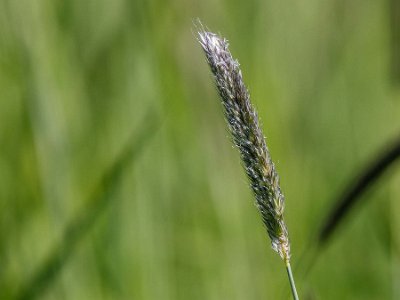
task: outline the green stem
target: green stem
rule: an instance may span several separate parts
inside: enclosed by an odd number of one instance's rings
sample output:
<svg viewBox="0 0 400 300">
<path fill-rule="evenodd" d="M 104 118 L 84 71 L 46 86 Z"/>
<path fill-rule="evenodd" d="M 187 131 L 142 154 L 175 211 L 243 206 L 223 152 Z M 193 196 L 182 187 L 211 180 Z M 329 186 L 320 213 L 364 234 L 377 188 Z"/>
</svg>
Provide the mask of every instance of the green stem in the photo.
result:
<svg viewBox="0 0 400 300">
<path fill-rule="evenodd" d="M 291 268 L 290 262 L 287 259 L 286 263 L 286 267 L 289 279 L 291 289 L 293 297 L 294 300 L 299 300 L 299 299 L 296 288 L 294 279 Z"/>
</svg>

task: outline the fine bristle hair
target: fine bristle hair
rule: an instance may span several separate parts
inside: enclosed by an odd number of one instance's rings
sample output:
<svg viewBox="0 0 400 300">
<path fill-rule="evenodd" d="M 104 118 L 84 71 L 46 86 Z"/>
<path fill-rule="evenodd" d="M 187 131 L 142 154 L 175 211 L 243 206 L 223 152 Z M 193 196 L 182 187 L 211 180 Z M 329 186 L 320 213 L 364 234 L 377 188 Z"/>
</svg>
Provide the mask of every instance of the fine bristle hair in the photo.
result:
<svg viewBox="0 0 400 300">
<path fill-rule="evenodd" d="M 283 219 L 284 205 L 284 196 L 281 191 L 279 183 L 279 178 L 267 147 L 265 139 L 260 127 L 257 114 L 250 101 L 250 95 L 243 81 L 238 61 L 233 58 L 228 48 L 228 41 L 213 33 L 207 32 L 201 24 L 198 34 L 198 39 L 204 51 L 215 80 L 217 88 L 223 104 L 225 117 L 235 145 L 239 150 L 243 164 L 256 200 L 256 205 L 260 212 L 272 244 L 272 248 L 277 252 L 284 261 L 288 263 L 290 259 L 290 246 L 287 228 Z"/>
</svg>

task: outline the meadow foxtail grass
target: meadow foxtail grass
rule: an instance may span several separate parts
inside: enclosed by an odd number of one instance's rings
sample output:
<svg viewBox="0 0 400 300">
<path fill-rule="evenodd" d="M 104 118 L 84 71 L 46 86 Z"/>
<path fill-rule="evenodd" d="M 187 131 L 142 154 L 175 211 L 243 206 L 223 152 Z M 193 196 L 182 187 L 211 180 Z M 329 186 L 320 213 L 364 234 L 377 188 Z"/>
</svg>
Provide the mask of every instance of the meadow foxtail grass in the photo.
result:
<svg viewBox="0 0 400 300">
<path fill-rule="evenodd" d="M 226 39 L 207 31 L 200 23 L 200 29 L 198 33 L 198 39 L 205 53 L 207 61 L 214 76 L 215 81 L 222 103 L 226 120 L 235 145 L 239 150 L 244 167 L 256 200 L 256 205 L 259 210 L 271 241 L 273 250 L 277 252 L 285 263 L 294 300 L 298 298 L 290 264 L 290 245 L 287 228 L 283 218 L 284 208 L 284 196 L 281 191 L 279 183 L 279 177 L 276 171 L 260 127 L 257 114 L 250 101 L 250 95 L 243 81 L 238 61 L 233 58 L 228 48 L 229 44 Z"/>
</svg>

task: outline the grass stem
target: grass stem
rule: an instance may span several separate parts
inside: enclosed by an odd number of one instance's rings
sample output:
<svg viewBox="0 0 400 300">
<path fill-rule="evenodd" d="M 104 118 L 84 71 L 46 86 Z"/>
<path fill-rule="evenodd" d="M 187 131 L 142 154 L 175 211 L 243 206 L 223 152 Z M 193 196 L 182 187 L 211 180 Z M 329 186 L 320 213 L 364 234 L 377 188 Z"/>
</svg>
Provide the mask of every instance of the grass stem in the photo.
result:
<svg viewBox="0 0 400 300">
<path fill-rule="evenodd" d="M 286 261 L 286 267 L 289 280 L 292 293 L 293 297 L 294 300 L 299 300 L 299 298 L 297 292 L 293 275 L 290 263 L 289 261 Z"/>
</svg>

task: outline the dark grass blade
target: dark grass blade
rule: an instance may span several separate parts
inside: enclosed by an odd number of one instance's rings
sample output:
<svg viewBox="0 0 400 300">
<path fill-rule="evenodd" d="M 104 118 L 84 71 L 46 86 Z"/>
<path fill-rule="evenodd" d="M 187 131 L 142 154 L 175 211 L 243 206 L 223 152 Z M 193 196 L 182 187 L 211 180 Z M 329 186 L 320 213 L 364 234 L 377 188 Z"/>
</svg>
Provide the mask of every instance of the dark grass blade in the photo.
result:
<svg viewBox="0 0 400 300">
<path fill-rule="evenodd" d="M 349 213 L 356 203 L 361 201 L 363 198 L 361 197 L 373 183 L 375 183 L 394 162 L 400 158 L 400 138 L 399 138 L 376 158 L 366 165 L 365 169 L 360 172 L 351 182 L 352 182 L 343 192 L 340 197 L 336 200 L 334 205 L 323 222 L 318 235 L 318 244 L 325 245 L 331 237 L 334 232 L 342 222 L 345 216 Z"/>
<path fill-rule="evenodd" d="M 312 235 L 295 267 L 295 271 L 301 274 L 300 276 L 304 282 L 309 273 L 316 264 L 322 253 L 323 249 L 331 239 L 334 233 L 343 221 L 346 216 L 350 213 L 355 204 L 363 199 L 362 196 L 368 189 L 373 184 L 383 175 L 386 170 L 390 167 L 398 160 L 400 160 L 400 137 L 382 151 L 375 159 L 370 161 L 360 173 L 354 177 L 350 184 L 347 186 L 336 200 L 332 208 L 327 215 L 327 217 L 320 223 L 322 224 L 318 230 L 316 235 Z"/>
<path fill-rule="evenodd" d="M 145 117 L 147 118 L 142 122 L 143 126 L 139 129 L 139 133 L 132 136 L 111 167 L 103 174 L 89 200 L 82 210 L 77 215 L 66 227 L 63 236 L 58 245 L 56 245 L 47 258 L 37 269 L 29 279 L 22 286 L 16 298 L 21 300 L 34 299 L 38 298 L 45 289 L 56 279 L 60 272 L 74 252 L 79 242 L 92 227 L 109 205 L 113 198 L 114 193 L 124 172 L 138 157 L 147 144 L 150 138 L 154 136 L 156 130 L 160 124 L 152 112 Z"/>
</svg>

